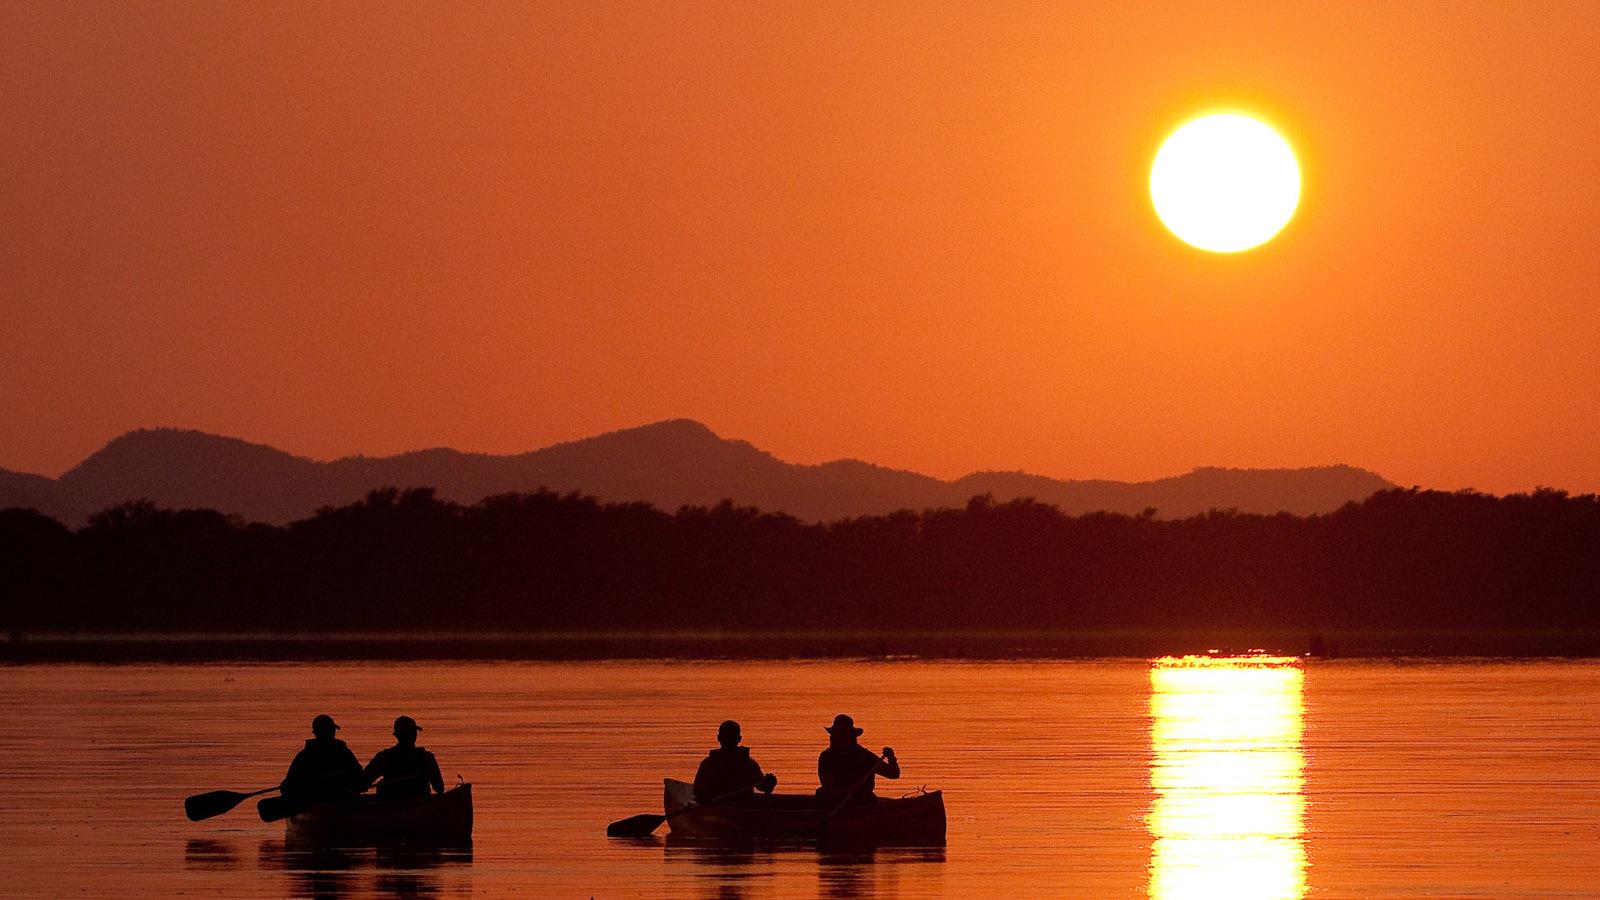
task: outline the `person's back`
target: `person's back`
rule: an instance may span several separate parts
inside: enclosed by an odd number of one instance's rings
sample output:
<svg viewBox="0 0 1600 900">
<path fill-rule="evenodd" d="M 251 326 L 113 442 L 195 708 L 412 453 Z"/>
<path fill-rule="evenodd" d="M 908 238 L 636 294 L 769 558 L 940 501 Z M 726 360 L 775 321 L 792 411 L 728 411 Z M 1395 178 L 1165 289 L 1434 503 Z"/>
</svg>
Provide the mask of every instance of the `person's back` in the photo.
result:
<svg viewBox="0 0 1600 900">
<path fill-rule="evenodd" d="M 726 796 L 731 793 L 748 797 L 763 777 L 763 772 L 746 747 L 712 749 L 701 763 L 694 779 L 694 790 L 696 797 L 704 801 L 721 798 L 726 802 L 732 799 Z"/>
<path fill-rule="evenodd" d="M 851 716 L 841 715 L 836 717 L 833 726 L 825 729 L 830 735 L 830 746 L 819 753 L 818 766 L 819 787 L 816 794 L 827 802 L 869 802 L 875 799 L 875 779 L 878 774 L 891 779 L 900 778 L 900 769 L 892 748 L 885 747 L 882 758 L 857 742 L 863 730 L 855 727 Z"/>
<path fill-rule="evenodd" d="M 710 751 L 698 768 L 694 781 L 695 797 L 702 802 L 716 801 L 723 803 L 740 802 L 751 797 L 757 787 L 770 795 L 778 781 L 774 775 L 764 775 L 760 766 L 751 756 L 748 748 L 739 745 L 741 735 L 738 723 L 730 720 L 720 725 L 718 735 L 719 747 Z"/>
<path fill-rule="evenodd" d="M 377 797 L 387 800 L 427 796 L 432 791 L 441 793 L 445 791 L 441 773 L 434 754 L 415 744 L 417 733 L 421 728 L 408 715 L 396 719 L 394 730 L 396 744 L 377 753 L 362 773 L 363 785 L 369 786 L 376 782 Z"/>
<path fill-rule="evenodd" d="M 296 754 L 282 783 L 281 790 L 285 796 L 308 802 L 346 798 L 354 795 L 361 770 L 360 762 L 345 743 L 333 736 L 339 727 L 329 716 L 319 715 L 313 720 L 312 727 L 314 738 L 306 740 L 304 748 Z"/>
<path fill-rule="evenodd" d="M 875 779 L 880 761 L 878 756 L 860 744 L 830 746 L 819 753 L 818 770 L 820 786 L 818 794 L 843 800 L 853 789 L 859 798 L 872 797 L 875 786 Z"/>
</svg>

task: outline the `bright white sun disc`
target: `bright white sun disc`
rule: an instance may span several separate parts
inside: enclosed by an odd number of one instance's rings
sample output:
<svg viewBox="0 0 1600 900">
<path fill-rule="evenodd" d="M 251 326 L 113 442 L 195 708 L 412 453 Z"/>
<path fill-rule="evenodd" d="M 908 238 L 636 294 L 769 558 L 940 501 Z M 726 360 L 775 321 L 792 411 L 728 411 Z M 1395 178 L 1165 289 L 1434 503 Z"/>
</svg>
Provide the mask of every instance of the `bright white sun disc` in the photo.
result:
<svg viewBox="0 0 1600 900">
<path fill-rule="evenodd" d="M 1301 181 L 1298 163 L 1290 145 L 1271 127 L 1249 116 L 1227 113 L 1203 116 L 1185 123 L 1166 139 L 1155 157 L 1150 176 L 1150 191 L 1156 213 L 1165 226 L 1186 243 L 1211 252 L 1230 253 L 1254 248 L 1275 236 L 1291 219 L 1299 202 Z"/>
</svg>

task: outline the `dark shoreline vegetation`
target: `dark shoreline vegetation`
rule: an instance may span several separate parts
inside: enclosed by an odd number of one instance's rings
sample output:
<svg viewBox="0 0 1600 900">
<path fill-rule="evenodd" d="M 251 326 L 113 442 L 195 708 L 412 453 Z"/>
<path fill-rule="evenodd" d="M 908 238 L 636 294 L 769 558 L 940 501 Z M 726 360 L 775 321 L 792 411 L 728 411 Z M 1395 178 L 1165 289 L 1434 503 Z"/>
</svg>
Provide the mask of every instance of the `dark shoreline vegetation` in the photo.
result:
<svg viewBox="0 0 1600 900">
<path fill-rule="evenodd" d="M 644 504 L 605 504 L 577 494 L 508 494 L 468 506 L 442 501 L 429 489 L 389 490 L 285 526 L 248 523 L 208 510 L 165 510 L 140 501 L 106 509 L 77 531 L 32 510 L 0 510 L 0 566 L 9 599 L 0 613 L 6 659 L 183 658 L 295 658 L 298 653 L 356 658 L 588 658 L 600 656 L 1087 656 L 1251 649 L 1304 653 L 1315 635 L 1329 652 L 1395 654 L 1590 655 L 1600 644 L 1600 500 L 1549 490 L 1506 496 L 1393 489 L 1319 517 L 1215 511 L 1179 521 L 1105 513 L 1071 516 L 1040 503 L 973 498 L 964 508 L 897 513 L 816 524 L 728 504 L 666 512 Z"/>
<path fill-rule="evenodd" d="M 1399 632 L 1362 631 L 1305 633 L 1268 631 L 1238 632 L 1149 631 L 1145 632 L 997 633 L 755 633 L 623 635 L 583 634 L 334 634 L 31 634 L 0 638 L 0 663 L 218 663 L 436 661 L 817 660 L 840 659 L 890 662 L 921 659 L 983 661 L 1138 659 L 1190 655 L 1307 655 L 1314 638 L 1323 656 L 1347 659 L 1392 659 L 1580 658 L 1600 656 L 1600 633 L 1587 631 Z"/>
</svg>

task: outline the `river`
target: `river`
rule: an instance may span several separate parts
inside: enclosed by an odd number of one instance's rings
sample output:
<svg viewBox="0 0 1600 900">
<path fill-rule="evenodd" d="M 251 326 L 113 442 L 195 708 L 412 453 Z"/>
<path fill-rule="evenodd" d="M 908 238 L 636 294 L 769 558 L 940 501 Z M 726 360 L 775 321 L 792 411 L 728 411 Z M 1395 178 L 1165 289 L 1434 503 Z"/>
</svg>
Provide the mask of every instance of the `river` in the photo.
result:
<svg viewBox="0 0 1600 900">
<path fill-rule="evenodd" d="M 5 850 L 0 893 L 10 897 L 109 896 L 289 897 L 487 896 L 720 898 L 833 897 L 1142 897 L 1165 900 L 1367 897 L 1596 897 L 1600 888 L 1600 663 L 1580 661 L 1174 660 L 1085 661 L 800 661 L 127 665 L 25 665 L 0 668 L 0 834 Z M 905 776 L 878 784 L 880 796 L 941 788 L 949 815 L 947 847 L 838 855 L 808 850 L 720 850 L 605 838 L 607 821 L 660 809 L 662 777 L 690 778 L 724 717 L 738 719 L 754 756 L 790 791 L 812 791 L 825 727 L 838 712 L 853 714 L 869 747 L 894 746 Z M 473 782 L 477 823 L 471 852 L 306 854 L 284 847 L 282 826 L 259 823 L 250 802 L 220 818 L 192 824 L 181 815 L 184 795 L 213 788 L 249 790 L 277 782 L 318 712 L 332 713 L 363 760 L 385 745 L 393 716 L 414 715 L 449 781 Z"/>
</svg>

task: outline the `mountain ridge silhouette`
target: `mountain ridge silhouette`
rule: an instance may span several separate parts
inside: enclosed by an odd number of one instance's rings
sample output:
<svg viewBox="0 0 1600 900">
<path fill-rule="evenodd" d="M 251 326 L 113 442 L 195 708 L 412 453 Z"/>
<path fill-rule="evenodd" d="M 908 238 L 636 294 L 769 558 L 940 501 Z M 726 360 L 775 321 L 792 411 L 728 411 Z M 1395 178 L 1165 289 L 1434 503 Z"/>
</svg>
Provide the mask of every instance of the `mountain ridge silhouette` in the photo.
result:
<svg viewBox="0 0 1600 900">
<path fill-rule="evenodd" d="M 1394 486 L 1373 472 L 1345 465 L 1292 469 L 1199 468 L 1183 475 L 1142 482 L 1057 479 L 1023 472 L 977 471 L 952 481 L 848 458 L 811 465 L 788 463 L 746 441 L 721 437 L 703 424 L 689 419 L 671 419 L 504 456 L 433 447 L 383 457 L 355 456 L 319 461 L 237 438 L 177 428 L 140 429 L 120 435 L 56 479 L 0 468 L 0 508 L 28 506 L 76 527 L 95 511 L 142 498 L 170 508 L 211 508 L 249 520 L 280 524 L 310 516 L 319 508 L 351 503 L 377 487 L 433 487 L 445 498 L 469 504 L 495 494 L 536 490 L 575 491 L 613 502 L 643 501 L 664 509 L 713 505 L 724 499 L 813 521 L 963 505 L 974 495 L 991 494 L 999 501 L 1028 496 L 1072 514 L 1105 511 L 1135 514 L 1154 507 L 1161 518 L 1181 518 L 1213 508 L 1235 508 L 1244 512 L 1310 514 L 1326 512 Z"/>
</svg>

